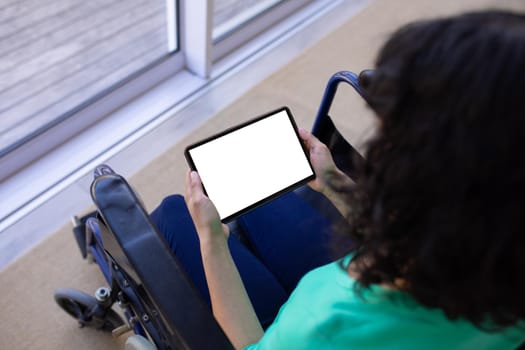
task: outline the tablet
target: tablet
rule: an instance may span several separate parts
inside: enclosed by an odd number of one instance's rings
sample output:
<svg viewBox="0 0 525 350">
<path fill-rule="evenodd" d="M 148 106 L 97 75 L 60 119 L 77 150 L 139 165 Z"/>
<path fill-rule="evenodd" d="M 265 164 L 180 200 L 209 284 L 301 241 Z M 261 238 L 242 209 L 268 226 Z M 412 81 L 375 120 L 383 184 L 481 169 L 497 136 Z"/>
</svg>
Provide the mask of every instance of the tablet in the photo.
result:
<svg viewBox="0 0 525 350">
<path fill-rule="evenodd" d="M 222 222 L 226 222 L 250 210 L 315 178 L 314 172 L 298 133 L 296 125 L 288 108 L 283 107 L 187 147 L 185 151 L 186 158 L 191 169 L 199 173 L 205 192 L 217 208 Z"/>
</svg>

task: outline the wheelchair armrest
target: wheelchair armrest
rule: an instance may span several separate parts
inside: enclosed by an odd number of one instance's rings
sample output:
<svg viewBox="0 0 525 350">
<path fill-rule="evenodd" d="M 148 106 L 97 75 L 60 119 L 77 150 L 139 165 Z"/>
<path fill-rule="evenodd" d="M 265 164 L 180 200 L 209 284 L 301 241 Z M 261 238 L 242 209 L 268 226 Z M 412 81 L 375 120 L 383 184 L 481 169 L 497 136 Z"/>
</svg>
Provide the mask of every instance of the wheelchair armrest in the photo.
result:
<svg viewBox="0 0 525 350">
<path fill-rule="evenodd" d="M 184 344 L 187 349 L 232 349 L 231 344 L 215 320 L 209 308 L 201 298 L 180 264 L 160 235 L 137 197 L 124 178 L 114 173 L 96 177 L 91 187 L 91 195 L 108 229 L 102 238 L 105 250 L 128 275 L 132 277 L 137 285 L 142 285 L 151 303 L 179 344 Z"/>
<path fill-rule="evenodd" d="M 341 134 L 337 129 L 333 121 L 329 115 L 329 111 L 336 93 L 338 85 L 343 82 L 352 86 L 359 95 L 364 96 L 359 85 L 359 78 L 357 74 L 346 71 L 342 71 L 336 73 L 332 76 L 327 84 L 312 130 L 312 134 L 318 138 L 322 142 L 330 149 L 335 162 L 339 169 L 346 173 L 351 178 L 356 180 L 356 163 L 365 161 L 359 153 Z"/>
</svg>

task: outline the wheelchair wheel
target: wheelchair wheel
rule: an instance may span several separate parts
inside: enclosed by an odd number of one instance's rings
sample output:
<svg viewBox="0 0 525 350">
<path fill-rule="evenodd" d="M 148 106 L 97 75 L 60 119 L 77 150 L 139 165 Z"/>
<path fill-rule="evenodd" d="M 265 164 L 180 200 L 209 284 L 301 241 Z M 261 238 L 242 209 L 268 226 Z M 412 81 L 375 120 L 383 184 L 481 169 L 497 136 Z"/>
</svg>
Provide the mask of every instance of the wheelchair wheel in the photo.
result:
<svg viewBox="0 0 525 350">
<path fill-rule="evenodd" d="M 56 291 L 54 295 L 55 300 L 60 307 L 67 313 L 78 321 L 81 327 L 87 326 L 85 327 L 95 328 L 106 332 L 110 332 L 114 329 L 124 324 L 122 319 L 113 309 L 109 308 L 105 310 L 94 297 L 86 293 L 74 289 L 64 288 Z M 102 313 L 102 318 L 100 315 Z"/>
</svg>

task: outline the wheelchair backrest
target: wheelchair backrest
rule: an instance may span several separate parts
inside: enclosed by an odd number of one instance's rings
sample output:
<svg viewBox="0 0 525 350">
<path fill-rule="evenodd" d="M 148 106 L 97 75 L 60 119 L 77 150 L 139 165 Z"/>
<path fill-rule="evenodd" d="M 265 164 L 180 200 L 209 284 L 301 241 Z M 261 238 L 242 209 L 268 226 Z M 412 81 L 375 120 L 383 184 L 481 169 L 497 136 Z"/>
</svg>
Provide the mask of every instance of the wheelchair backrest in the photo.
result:
<svg viewBox="0 0 525 350">
<path fill-rule="evenodd" d="M 231 344 L 213 317 L 209 307 L 201 298 L 178 261 L 162 238 L 135 194 L 124 178 L 115 174 L 106 174 L 96 178 L 91 187 L 92 198 L 107 228 L 101 230 L 104 248 L 110 259 L 116 266 L 116 270 L 120 272 L 115 278 L 125 278 L 123 289 L 134 287 L 134 294 L 127 298 L 137 298 L 140 305 L 140 311 L 145 315 L 138 315 L 141 323 L 155 323 L 158 327 L 154 327 L 159 334 L 161 348 L 204 349 L 232 349 Z M 148 325 L 144 324 L 146 330 Z"/>
</svg>

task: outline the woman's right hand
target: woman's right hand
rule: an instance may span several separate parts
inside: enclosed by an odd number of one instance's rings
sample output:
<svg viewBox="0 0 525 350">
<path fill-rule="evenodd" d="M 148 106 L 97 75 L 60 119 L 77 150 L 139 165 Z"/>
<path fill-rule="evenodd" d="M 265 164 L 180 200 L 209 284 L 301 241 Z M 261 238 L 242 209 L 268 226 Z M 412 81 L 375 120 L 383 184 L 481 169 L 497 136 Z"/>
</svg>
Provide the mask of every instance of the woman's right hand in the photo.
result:
<svg viewBox="0 0 525 350">
<path fill-rule="evenodd" d="M 327 146 L 320 141 L 313 135 L 309 132 L 303 129 L 299 128 L 299 134 L 305 145 L 309 154 L 310 160 L 316 175 L 316 179 L 309 183 L 311 188 L 328 196 L 332 192 L 341 192 L 348 188 L 353 184 L 353 181 L 337 167 Z"/>
<path fill-rule="evenodd" d="M 349 192 L 354 183 L 348 176 L 337 167 L 327 146 L 320 141 L 313 135 L 309 132 L 303 129 L 299 128 L 299 134 L 307 149 L 312 166 L 316 175 L 315 179 L 309 183 L 310 187 L 326 196 L 338 209 L 345 216 L 348 209 L 342 194 Z"/>
</svg>

